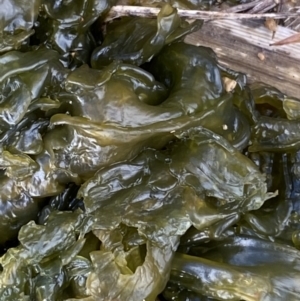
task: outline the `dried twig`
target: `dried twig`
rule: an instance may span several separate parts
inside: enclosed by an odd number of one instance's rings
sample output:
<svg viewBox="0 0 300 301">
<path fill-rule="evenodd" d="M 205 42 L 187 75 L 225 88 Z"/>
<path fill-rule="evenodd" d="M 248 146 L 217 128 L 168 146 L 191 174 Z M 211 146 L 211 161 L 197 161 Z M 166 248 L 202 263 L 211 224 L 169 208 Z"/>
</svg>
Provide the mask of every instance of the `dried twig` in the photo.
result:
<svg viewBox="0 0 300 301">
<path fill-rule="evenodd" d="M 300 33 L 297 33 L 285 39 L 279 41 L 272 44 L 269 45 L 271 46 L 279 46 L 283 45 L 296 43 L 300 43 Z"/>
<path fill-rule="evenodd" d="M 275 7 L 276 7 L 277 4 L 273 4 L 273 3 L 268 6 L 264 6 L 266 7 L 260 8 L 260 9 L 257 13 L 265 13 L 269 11 Z M 249 11 L 248 13 L 256 13 L 256 12 Z M 277 13 L 278 15 L 278 12 Z"/>
<path fill-rule="evenodd" d="M 269 10 L 273 8 L 277 5 L 275 1 L 271 0 L 266 0 L 268 1 L 261 1 L 250 10 L 247 12 L 251 14 L 261 13 Z"/>
<path fill-rule="evenodd" d="M 224 13 L 235 13 L 244 11 L 252 8 L 261 2 L 261 0 L 256 0 L 254 1 L 233 6 L 224 10 L 221 11 Z"/>
<path fill-rule="evenodd" d="M 186 10 L 178 9 L 178 15 L 190 19 L 200 19 L 204 20 L 223 19 L 233 19 L 237 20 L 244 19 L 257 19 L 270 18 L 279 19 L 289 17 L 295 17 L 299 14 L 283 13 L 276 13 L 254 14 L 232 13 L 210 11 L 190 10 Z M 123 16 L 137 16 L 141 17 L 152 18 L 157 16 L 160 10 L 159 8 L 148 7 L 136 6 L 126 6 L 119 5 L 112 7 L 105 20 L 106 22 Z"/>
</svg>

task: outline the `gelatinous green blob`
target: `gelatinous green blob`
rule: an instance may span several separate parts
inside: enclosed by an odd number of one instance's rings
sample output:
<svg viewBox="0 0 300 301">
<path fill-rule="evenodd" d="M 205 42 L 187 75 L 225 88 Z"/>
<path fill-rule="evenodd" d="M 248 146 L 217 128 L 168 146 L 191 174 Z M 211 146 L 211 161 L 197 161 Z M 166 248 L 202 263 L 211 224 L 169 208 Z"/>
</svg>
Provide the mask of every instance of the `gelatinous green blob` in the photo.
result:
<svg viewBox="0 0 300 301">
<path fill-rule="evenodd" d="M 247 85 L 246 76 L 220 65 L 214 52 L 208 48 L 184 44 L 183 37 L 201 27 L 202 21 L 189 23 L 179 18 L 176 8 L 207 8 L 211 3 L 196 0 L 148 1 L 151 5 L 162 7 L 157 20 L 127 17 L 102 24 L 106 14 L 116 0 L 33 1 L 29 3 L 19 0 L 4 0 L 1 7 L 0 46 L 0 245 L 2 255 L 0 259 L 0 301 L 64 301 L 84 300 L 89 301 L 156 301 L 162 292 L 165 299 L 181 301 L 218 300 L 274 301 L 299 300 L 299 260 L 300 202 L 299 100 L 288 97 L 272 87 L 259 83 Z M 231 93 L 223 89 L 223 76 L 235 79 L 238 85 Z"/>
<path fill-rule="evenodd" d="M 77 0 L 65 1 L 55 0 L 57 1 L 42 0 L 40 15 L 35 29 L 36 33 L 35 38 L 39 44 L 43 44 L 48 48 L 56 50 L 62 55 L 62 60 L 65 66 L 72 68 L 75 68 L 79 66 L 83 63 L 89 62 L 91 52 L 96 45 L 96 44 L 90 30 L 91 25 L 99 18 L 103 17 L 107 13 L 111 6 L 115 4 L 117 0 Z"/>
<path fill-rule="evenodd" d="M 172 51 L 179 56 L 177 70 L 173 72 L 177 75 L 177 83 L 169 87 L 170 92 L 167 99 L 163 100 L 167 93 L 166 88 L 158 82 L 147 72 L 135 66 L 115 62 L 100 71 L 94 70 L 84 66 L 72 72 L 67 78 L 65 84 L 67 93 L 62 93 L 62 100 L 72 116 L 65 114 L 54 115 L 51 119 L 51 123 L 55 126 L 54 130 L 48 133 L 45 138 L 50 148 L 49 153 L 53 152 L 52 160 L 55 165 L 69 170 L 85 179 L 90 176 L 99 168 L 107 165 L 134 157 L 145 147 L 161 148 L 175 136 L 169 134 L 175 130 L 190 128 L 194 126 L 201 125 L 213 130 L 229 139 L 237 147 L 244 148 L 250 136 L 250 130 L 248 122 L 243 116 L 232 104 L 230 95 L 223 91 L 220 73 L 213 53 L 207 49 L 187 45 L 183 43 L 177 43 L 166 48 L 153 64 L 153 69 L 158 68 L 163 71 L 170 62 L 163 59 L 168 51 Z M 68 139 L 61 139 L 63 134 Z M 156 98 L 157 105 L 152 104 Z M 150 85 L 151 89 L 145 87 Z M 166 74 L 166 81 L 169 80 Z"/>
<path fill-rule="evenodd" d="M 299 278 L 299 266 L 300 254 L 298 250 L 292 247 L 286 245 L 249 237 L 236 236 L 217 242 L 213 242 L 191 249 L 189 253 L 200 257 L 181 254 L 176 254 L 172 264 L 171 281 L 179 284 L 195 292 L 202 294 L 221 300 L 245 300 L 249 301 L 278 300 L 298 300 L 300 293 L 297 283 Z"/>
<path fill-rule="evenodd" d="M 187 34 L 200 28 L 202 22 L 197 21 L 190 25 L 187 23 L 182 21 L 178 15 L 177 10 L 167 4 L 162 7 L 156 19 L 134 18 L 126 17 L 109 25 L 107 29 L 107 34 L 102 45 L 95 49 L 91 57 L 91 64 L 93 68 L 100 69 L 108 65 L 115 60 L 136 65 L 140 65 L 150 60 L 153 56 L 158 54 L 163 47 L 171 42 L 184 36 Z"/>
<path fill-rule="evenodd" d="M 289 98 L 285 98 L 283 101 L 283 108 L 286 114 L 288 119 L 293 120 L 299 120 L 300 118 L 300 101 L 297 99 Z"/>
<path fill-rule="evenodd" d="M 217 61 L 215 53 L 209 48 L 203 47 L 197 47 L 193 45 L 187 45 L 184 43 L 175 43 L 165 47 L 157 57 L 152 61 L 150 69 L 153 74 L 171 90 L 168 99 L 160 106 L 170 109 L 174 107 L 188 115 L 218 107 L 225 97 L 230 98 L 230 102 L 233 101 L 230 94 L 225 92 L 222 82 L 222 73 Z M 247 146 L 250 136 L 250 128 L 248 120 L 230 103 L 223 111 L 216 111 L 214 118 L 207 119 L 202 125 L 210 129 L 226 138 L 236 147 L 242 150 Z"/>
<path fill-rule="evenodd" d="M 34 34 L 33 26 L 38 16 L 39 11 L 39 7 L 41 0 L 34 0 L 29 2 L 21 0 L 5 0 L 1 2 L 1 12 L 0 35 L 0 54 L 11 50 L 20 48 L 21 44 Z"/>
<path fill-rule="evenodd" d="M 257 82 L 259 83 L 253 83 L 250 87 L 253 99 L 255 103 L 257 109 L 263 116 L 276 117 L 287 117 L 283 109 L 283 103 L 286 96 L 274 87 L 270 86 L 263 83 Z"/>
<path fill-rule="evenodd" d="M 253 152 L 262 151 L 285 152 L 295 151 L 300 149 L 299 135 L 300 131 L 300 122 L 297 120 L 291 120 L 280 118 L 265 117 L 261 117 L 253 128 L 252 135 L 252 143 L 249 148 L 249 151 Z"/>
</svg>

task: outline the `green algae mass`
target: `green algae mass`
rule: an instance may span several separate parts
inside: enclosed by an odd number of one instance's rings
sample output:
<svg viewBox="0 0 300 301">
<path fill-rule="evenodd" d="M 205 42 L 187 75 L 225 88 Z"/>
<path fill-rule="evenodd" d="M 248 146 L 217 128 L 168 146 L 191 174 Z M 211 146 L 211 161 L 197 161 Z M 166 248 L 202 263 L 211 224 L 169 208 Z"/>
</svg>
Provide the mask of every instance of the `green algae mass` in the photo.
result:
<svg viewBox="0 0 300 301">
<path fill-rule="evenodd" d="M 105 15 L 116 2 L 112 0 L 30 1 L 5 0 L 0 3 L 0 182 L 0 301 L 61 301 L 65 300 L 108 301 L 200 300 L 295 301 L 300 299 L 299 281 L 300 239 L 300 156 L 299 131 L 300 101 L 262 83 L 248 85 L 244 75 L 222 67 L 212 49 L 185 44 L 184 36 L 202 27 L 200 22 L 188 23 L 178 17 L 176 8 L 202 8 L 210 5 L 204 1 L 145 1 L 150 5 L 162 7 L 157 19 L 125 17 L 102 26 Z M 238 84 L 233 92 L 226 92 L 222 80 L 224 76 L 236 79 Z"/>
</svg>

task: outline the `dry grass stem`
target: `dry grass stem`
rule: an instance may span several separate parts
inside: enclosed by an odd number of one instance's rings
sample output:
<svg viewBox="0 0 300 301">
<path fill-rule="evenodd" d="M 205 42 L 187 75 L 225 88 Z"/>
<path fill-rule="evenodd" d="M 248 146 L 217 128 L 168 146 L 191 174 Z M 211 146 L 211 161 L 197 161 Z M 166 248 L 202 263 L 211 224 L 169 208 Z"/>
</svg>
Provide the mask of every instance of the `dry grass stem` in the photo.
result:
<svg viewBox="0 0 300 301">
<path fill-rule="evenodd" d="M 251 14 L 261 13 L 269 10 L 273 8 L 278 5 L 275 1 L 271 0 L 266 0 L 268 1 L 261 1 L 250 10 L 247 12 Z"/>
<path fill-rule="evenodd" d="M 270 18 L 279 19 L 289 17 L 294 17 L 299 15 L 293 14 L 287 12 L 281 13 L 268 13 L 260 14 L 238 13 L 217 12 L 213 11 L 187 10 L 178 9 L 179 16 L 190 19 L 214 20 L 215 19 L 233 19 L 237 20 L 244 19 L 257 19 Z M 117 6 L 112 7 L 106 18 L 105 22 L 124 16 L 136 16 L 149 18 L 153 18 L 157 16 L 160 10 L 159 8 L 150 7 L 134 6 L 117 5 Z"/>
<path fill-rule="evenodd" d="M 269 45 L 273 46 L 278 46 L 290 44 L 296 43 L 300 43 L 300 33 L 297 33 L 287 38 L 271 44 Z"/>
<path fill-rule="evenodd" d="M 244 11 L 252 8 L 261 2 L 261 0 L 256 0 L 251 2 L 238 5 L 236 5 L 224 10 L 222 10 L 222 12 L 231 13 L 235 13 Z"/>
</svg>

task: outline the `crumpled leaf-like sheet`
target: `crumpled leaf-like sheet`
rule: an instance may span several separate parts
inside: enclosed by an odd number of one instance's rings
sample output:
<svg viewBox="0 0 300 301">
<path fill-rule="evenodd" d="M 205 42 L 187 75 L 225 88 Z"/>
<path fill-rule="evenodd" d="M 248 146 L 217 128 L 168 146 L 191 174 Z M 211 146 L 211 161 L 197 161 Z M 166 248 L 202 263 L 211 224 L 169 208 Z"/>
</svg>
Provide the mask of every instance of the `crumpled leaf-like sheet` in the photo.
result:
<svg viewBox="0 0 300 301">
<path fill-rule="evenodd" d="M 44 139 L 49 147 L 48 151 L 52 156 L 52 162 L 59 168 L 71 171 L 85 179 L 91 176 L 99 168 L 136 156 L 145 146 L 159 148 L 163 147 L 173 137 L 170 133 L 176 130 L 202 125 L 225 136 L 229 133 L 237 147 L 242 147 L 248 140 L 250 136 L 250 127 L 239 111 L 232 106 L 231 95 L 223 91 L 220 73 L 216 60 L 211 51 L 207 49 L 181 43 L 177 43 L 167 47 L 153 64 L 153 69 L 160 67 L 162 71 L 171 69 L 177 77 L 177 81 L 169 87 L 170 91 L 169 97 L 163 101 L 166 90 L 163 85 L 157 82 L 152 75 L 138 67 L 126 64 L 115 62 L 100 71 L 90 69 L 84 66 L 72 72 L 68 77 L 65 84 L 67 93 L 63 93 L 60 98 L 65 102 L 70 114 L 60 114 L 52 116 L 51 122 L 56 127 L 46 135 Z M 170 51 L 178 56 L 178 65 L 168 66 L 169 61 L 163 59 Z M 234 136 L 230 131 L 224 131 L 223 127 L 224 123 L 229 125 L 233 123 L 237 125 L 233 128 Z M 157 98 L 158 105 L 152 106 L 153 98 Z M 149 85 L 154 88 L 145 89 Z M 62 140 L 61 135 L 67 138 Z"/>
<path fill-rule="evenodd" d="M 127 18 L 114 21 L 109 27 L 103 44 L 93 54 L 102 54 L 91 63 L 101 70 L 95 70 L 82 63 L 89 63 L 92 51 L 101 41 L 101 19 L 114 1 L 52 1 L 44 0 L 37 18 L 34 8 L 29 15 L 26 6 L 23 17 L 18 15 L 22 2 L 11 19 L 7 11 L 3 22 L 9 26 L 19 21 L 27 28 L 9 32 L 14 39 L 19 32 L 26 36 L 34 24 L 35 34 L 21 46 L 22 52 L 10 51 L 0 57 L 0 204 L 0 243 L 5 253 L 0 259 L 0 301 L 17 300 L 154 301 L 170 279 L 164 296 L 173 300 L 199 299 L 240 300 L 299 300 L 297 261 L 300 253 L 291 245 L 300 246 L 299 209 L 300 186 L 297 103 L 273 88 L 260 84 L 248 87 L 242 75 L 220 66 L 212 49 L 180 43 L 183 36 L 199 27 L 201 22 L 189 25 L 179 19 L 176 10 L 167 5 L 163 7 L 157 21 Z M 238 84 L 235 91 L 227 93 L 221 81 L 223 75 L 237 79 Z M 11 248 L 5 244 L 18 235 L 18 246 Z M 18 41 L 10 47 L 19 47 L 22 39 Z M 188 5 L 200 2 L 182 1 Z"/>
<path fill-rule="evenodd" d="M 297 120 L 289 120 L 281 118 L 277 118 L 267 117 L 264 116 L 259 119 L 257 124 L 254 126 L 252 135 L 253 137 L 253 142 L 248 151 L 254 152 L 261 151 L 277 151 L 281 152 L 294 151 L 299 149 L 299 136 L 300 122 Z"/>
<path fill-rule="evenodd" d="M 118 164 L 111 168 L 102 169 L 92 178 L 83 184 L 77 197 L 83 197 L 87 214 L 92 215 L 93 227 L 97 229 L 115 229 L 121 224 L 137 228 L 139 234 L 147 240 L 147 253 L 144 263 L 133 273 L 129 272 L 124 275 L 123 269 L 128 269 L 126 261 L 120 259 L 124 254 L 114 245 L 106 248 L 107 243 L 112 244 L 111 240 L 103 238 L 103 230 L 95 231 L 104 245 L 105 252 L 95 252 L 97 267 L 97 272 L 92 273 L 88 278 L 87 283 L 88 288 L 96 300 L 140 300 L 148 295 L 146 288 L 150 290 L 149 300 L 153 300 L 152 293 L 157 294 L 167 279 L 162 275 L 167 275 L 174 249 L 178 243 L 178 239 L 192 224 L 198 229 L 210 234 L 211 238 L 220 236 L 223 231 L 238 220 L 240 212 L 256 209 L 261 206 L 266 199 L 273 196 L 266 193 L 266 186 L 264 177 L 252 162 L 231 147 L 220 137 L 218 142 L 207 139 L 213 137 L 213 133 L 204 131 L 204 136 L 199 133 L 190 133 L 190 137 L 180 142 L 178 147 L 174 147 L 169 158 L 150 150 L 141 155 L 130 164 Z M 156 245 L 154 261 L 159 268 L 157 275 L 153 266 L 148 267 L 148 261 L 153 255 L 152 243 Z M 215 151 L 219 154 L 216 166 L 210 165 L 214 160 L 208 162 L 206 156 Z M 219 194 L 213 195 L 210 189 L 213 185 L 207 174 L 219 184 Z M 205 196 L 214 196 L 218 198 L 220 203 L 213 204 L 205 201 Z M 237 156 L 241 156 L 238 162 L 243 161 L 243 169 L 235 167 Z M 163 255 L 165 260 L 156 261 Z M 144 287 L 143 296 L 139 287 Z M 107 291 L 107 287 L 115 287 Z"/>
<path fill-rule="evenodd" d="M 75 71 L 66 79 L 70 71 L 64 68 L 59 61 L 60 55 L 55 51 L 41 48 L 33 51 L 23 52 L 10 52 L 0 57 L 1 70 L 0 74 L 1 84 L 0 127 L 1 134 L 0 139 L 14 163 L 3 162 L 2 168 L 7 170 L 1 176 L 14 193 L 3 194 L 1 200 L 4 204 L 3 216 L 20 212 L 15 208 L 6 206 L 16 200 L 23 200 L 23 193 L 28 199 L 37 198 L 41 199 L 60 193 L 68 182 L 80 183 L 82 179 L 93 175 L 99 167 L 136 156 L 146 146 L 161 147 L 172 138 L 171 131 L 193 125 L 215 112 L 215 108 L 196 117 L 184 117 L 175 119 L 183 114 L 177 110 L 167 110 L 155 106 L 165 99 L 167 91 L 163 85 L 155 80 L 151 74 L 136 67 L 128 65 L 114 65 L 103 72 L 94 71 L 95 77 L 90 83 L 91 76 L 84 77 L 88 74 L 93 76 L 92 72 L 84 67 Z M 108 125 L 103 127 L 103 123 L 111 122 L 117 108 L 123 102 L 124 115 L 116 116 L 115 122 L 117 127 Z M 30 214 L 27 219 L 20 218 L 19 223 L 12 223 L 15 233 L 24 222 L 29 221 L 34 216 Z M 55 115 L 51 120 L 53 124 L 49 124 L 49 117 L 56 112 L 71 112 L 75 117 Z M 132 139 L 124 126 L 143 125 L 131 132 Z M 108 88 L 108 93 L 104 95 L 104 99 L 98 98 L 102 90 Z M 229 103 L 225 98 L 220 107 L 221 112 Z M 28 165 L 27 156 L 34 156 L 34 162 Z M 101 11 L 107 10 L 108 4 L 101 2 Z M 62 11 L 59 9 L 51 13 L 58 18 Z M 141 118 L 135 124 L 131 124 L 142 111 Z M 85 28 L 88 30 L 90 24 L 86 18 Z M 99 12 L 95 13 L 90 21 L 95 19 Z M 53 131 L 48 129 L 55 124 L 57 124 Z M 71 126 L 61 127 L 62 122 Z M 28 202 L 21 202 L 26 209 Z M 5 221 L 3 231 L 9 224 Z M 115 102 L 111 101 L 114 92 Z M 84 116 L 90 120 L 79 119 Z M 99 106 L 99 110 L 95 110 L 95 105 Z M 106 112 L 104 116 L 97 113 Z M 88 120 L 97 121 L 93 124 Z M 26 155 L 20 156 L 20 151 Z M 10 234 L 3 239 L 9 239 Z M 151 122 L 156 125 L 150 127 Z M 37 208 L 31 212 L 36 213 Z M 164 121 L 170 119 L 169 123 Z"/>
<path fill-rule="evenodd" d="M 76 256 L 84 243 L 84 239 L 77 240 L 76 235 L 80 233 L 80 227 L 83 216 L 78 212 L 54 212 L 49 218 L 46 225 L 37 225 L 32 221 L 22 228 L 19 233 L 20 246 L 9 249 L 1 259 L 1 264 L 3 268 L 0 280 L 0 300 L 6 300 L 12 293 L 16 295 L 16 300 L 22 300 L 22 298 L 33 298 L 37 300 L 60 300 L 62 292 L 68 278 L 66 273 L 65 268 Z M 28 280 L 32 278 L 33 282 L 28 288 Z"/>
<path fill-rule="evenodd" d="M 6 277 L 2 277 L 2 284 L 6 291 L 10 287 L 7 281 L 11 277 L 15 280 L 14 272 L 22 263 L 22 268 L 28 274 L 31 266 L 47 270 L 43 263 L 49 261 L 50 275 L 57 275 L 49 278 L 41 275 L 33 279 L 34 284 L 31 288 L 33 294 L 44 295 L 53 288 L 53 299 L 61 296 L 64 287 L 68 286 L 68 277 L 63 277 L 72 261 L 79 253 L 85 242 L 82 236 L 92 230 L 94 234 L 102 243 L 101 250 L 90 253 L 92 269 L 86 275 L 86 300 L 153 300 L 165 286 L 171 266 L 171 261 L 179 242 L 179 238 L 192 225 L 216 238 L 239 218 L 238 211 L 243 212 L 259 207 L 271 194 L 266 193 L 266 186 L 264 177 L 252 162 L 233 148 L 222 138 L 203 128 L 195 132 L 183 134 L 185 138 L 171 151 L 165 154 L 151 149 L 147 150 L 131 162 L 117 164 L 100 170 L 96 175 L 82 185 L 76 197 L 84 197 L 85 213 L 76 212 L 72 213 L 57 212 L 51 213 L 45 225 L 37 225 L 32 222 L 23 227 L 19 233 L 20 247 L 8 251 L 1 261 Z M 226 205 L 224 201 L 214 203 L 206 201 L 206 197 L 210 195 L 209 181 L 205 174 L 201 174 L 201 168 L 208 169 L 213 177 L 223 172 L 225 177 L 218 176 L 220 184 L 218 196 L 229 200 Z M 218 169 L 206 162 L 205 153 L 209 154 L 214 149 L 219 151 L 219 164 L 223 164 L 223 168 Z M 235 170 L 236 156 L 242 156 L 243 169 Z M 238 185 L 247 186 L 249 193 L 239 197 Z M 16 290 L 24 293 L 24 283 L 20 280 Z M 188 154 L 179 163 L 175 156 L 183 156 L 183 151 Z M 43 292 L 38 287 L 39 280 L 43 285 Z M 195 178 L 200 180 L 195 188 Z M 187 170 L 182 170 L 182 165 L 187 166 Z M 17 253 L 12 260 L 13 251 Z M 202 184 L 202 190 L 197 186 Z"/>
<path fill-rule="evenodd" d="M 300 118 L 300 101 L 296 99 L 290 97 L 286 97 L 283 102 L 283 108 L 286 114 L 288 119 L 293 120 L 299 120 Z"/>
<path fill-rule="evenodd" d="M 248 150 L 252 152 L 268 151 L 277 152 L 293 152 L 299 150 L 299 120 L 298 116 L 299 108 L 299 100 L 288 97 L 276 89 L 262 84 L 257 84 L 252 86 L 252 93 L 261 115 L 258 119 L 256 124 L 253 125 L 252 136 L 252 143 Z"/>
<path fill-rule="evenodd" d="M 16 125 L 20 122 L 28 111 L 32 101 L 42 96 L 45 90 L 50 94 L 59 91 L 61 82 L 67 76 L 67 71 L 62 69 L 62 65 L 58 62 L 59 57 L 57 52 L 41 48 L 31 52 L 22 52 L 12 51 L 4 55 L 0 56 L 0 95 L 1 99 L 0 110 L 0 130 L 7 130 Z"/>
<path fill-rule="evenodd" d="M 161 106 L 169 109 L 175 107 L 188 115 L 203 111 L 218 106 L 226 94 L 222 82 L 222 74 L 217 61 L 216 55 L 210 48 L 204 47 L 198 47 L 179 42 L 165 47 L 161 52 L 151 63 L 150 70 L 154 75 L 158 79 L 166 85 L 171 90 L 168 98 Z M 205 127 L 228 139 L 235 147 L 241 150 L 245 148 L 248 144 L 250 136 L 250 129 L 249 122 L 241 112 L 234 107 L 229 105 L 224 112 L 216 112 L 214 118 L 208 118 L 201 124 Z M 230 101 L 233 101 L 232 94 Z"/>
<path fill-rule="evenodd" d="M 299 197 L 300 193 L 300 181 L 299 164 L 300 156 L 299 151 L 295 153 L 267 153 L 265 152 L 259 153 L 261 158 L 263 158 L 260 162 L 256 162 L 260 169 L 266 173 L 269 179 L 268 187 L 270 192 L 274 188 L 280 187 L 278 197 L 271 202 L 266 203 L 260 210 L 246 213 L 238 224 L 240 233 L 250 236 L 259 237 L 281 243 L 285 243 L 289 245 L 295 245 L 298 249 L 298 236 L 297 234 L 300 229 L 299 219 L 300 209 Z"/>
<path fill-rule="evenodd" d="M 40 16 L 36 29 L 36 37 L 40 44 L 44 44 L 49 48 L 56 50 L 62 55 L 62 60 L 65 66 L 72 68 L 79 67 L 82 63 L 86 63 L 89 61 L 90 53 L 95 46 L 95 42 L 90 32 L 90 26 L 99 18 L 103 17 L 105 13 L 109 10 L 111 6 L 115 4 L 117 0 L 80 0 L 62 1 L 58 0 L 52 1 L 46 0 L 42 0 Z"/>
<path fill-rule="evenodd" d="M 33 0 L 29 2 L 24 0 L 1 0 L 0 25 L 0 54 L 14 49 L 18 49 L 24 41 L 34 33 L 32 29 L 37 18 L 39 10 L 40 0 Z"/>
<path fill-rule="evenodd" d="M 0 230 L 2 234 L 0 240 L 1 245 L 10 240 L 15 238 L 21 226 L 30 221 L 35 219 L 42 204 L 41 200 L 46 196 L 59 192 L 63 189 L 62 185 L 47 178 L 47 166 L 45 157 L 39 158 L 44 149 L 44 144 L 41 136 L 47 129 L 49 122 L 43 114 L 37 112 L 39 108 L 45 110 L 58 104 L 54 101 L 50 101 L 40 98 L 46 91 L 50 96 L 62 89 L 61 82 L 68 73 L 58 61 L 59 56 L 56 52 L 45 49 L 39 49 L 29 52 L 12 51 L 0 56 L 0 96 L 1 100 L 0 109 L 0 139 L 1 143 L 0 162 L 1 173 L 0 177 L 2 185 L 0 200 L 1 208 Z M 37 155 L 34 159 L 29 155 Z"/>
<path fill-rule="evenodd" d="M 201 247 L 195 247 L 190 250 L 190 254 L 200 256 L 198 257 L 177 253 L 172 265 L 171 282 L 180 282 L 181 285 L 199 294 L 204 294 L 218 300 L 237 300 L 255 301 L 272 300 L 276 301 L 287 300 L 298 300 L 300 293 L 298 284 L 299 278 L 299 252 L 292 247 L 285 245 L 250 237 L 236 236 L 237 237 L 228 238 L 220 242 L 211 242 Z"/>
<path fill-rule="evenodd" d="M 144 18 L 122 18 L 122 20 L 108 25 L 107 34 L 102 45 L 96 48 L 93 52 L 91 58 L 91 64 L 93 68 L 101 69 L 106 66 L 114 60 L 118 60 L 127 63 L 138 65 L 138 66 L 148 61 L 162 49 L 166 45 L 186 35 L 187 34 L 200 28 L 202 21 L 196 21 L 190 25 L 187 23 L 182 21 L 177 14 L 177 10 L 167 4 L 161 8 L 156 21 L 154 18 L 153 20 Z"/>
</svg>

